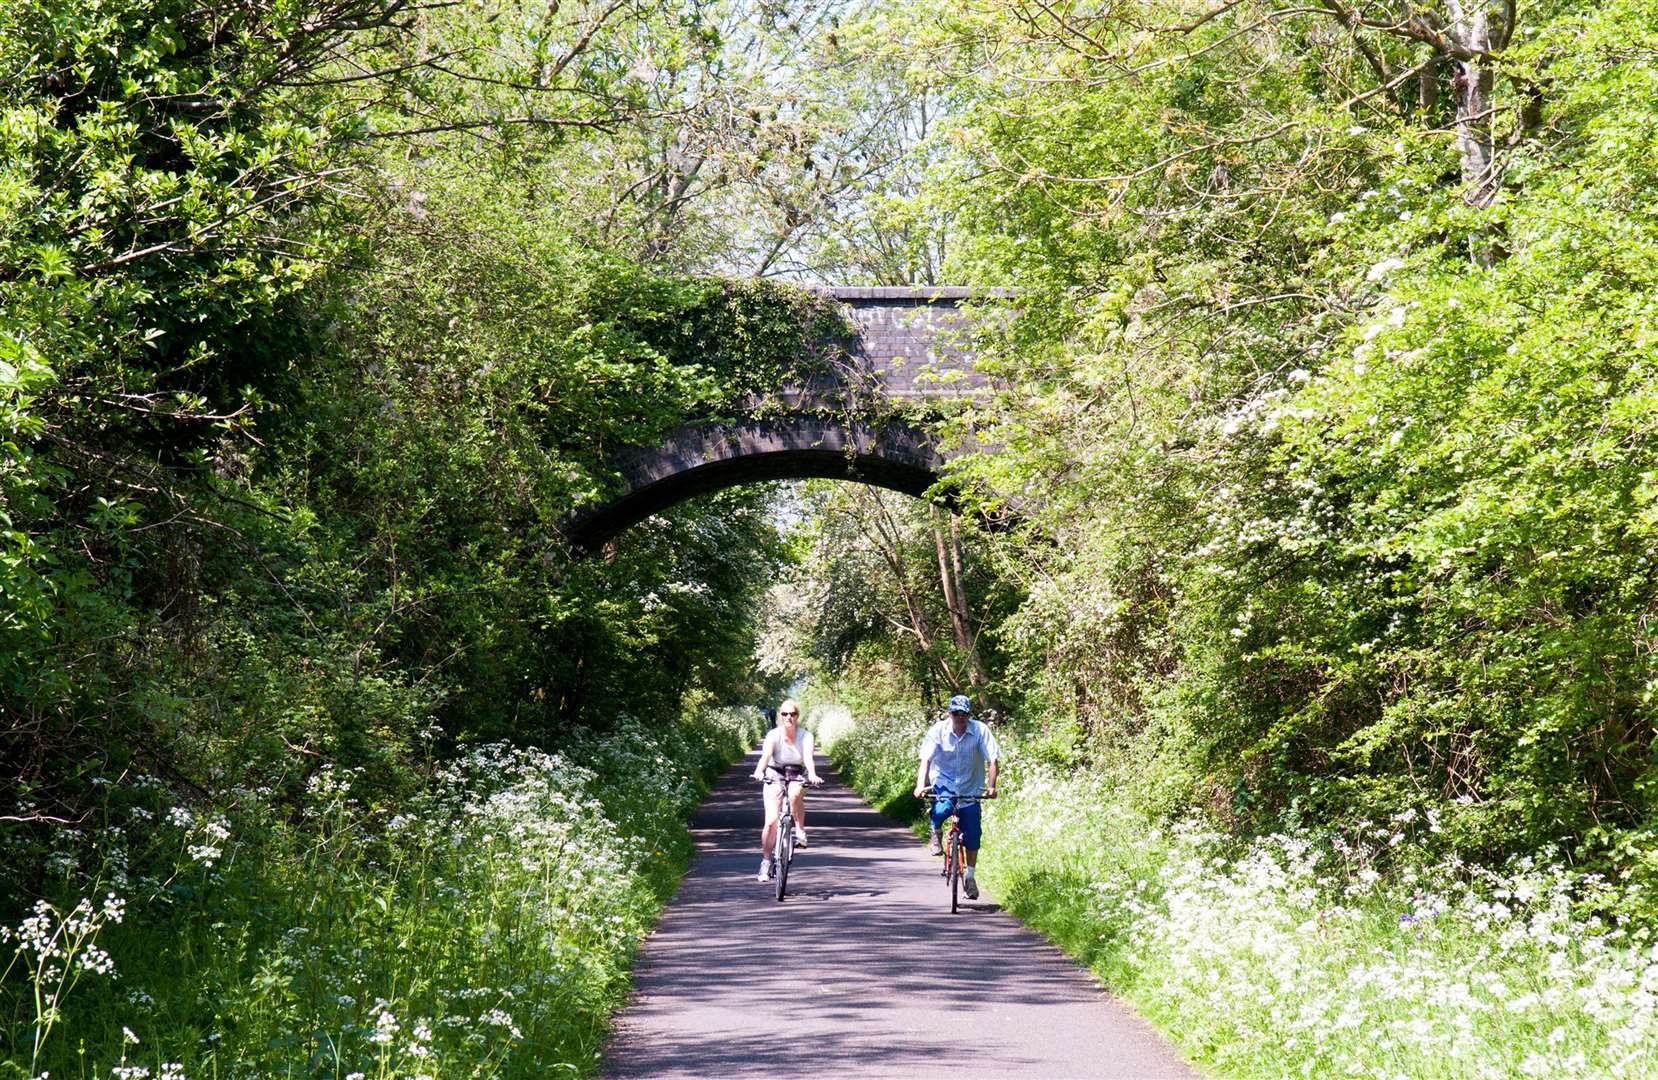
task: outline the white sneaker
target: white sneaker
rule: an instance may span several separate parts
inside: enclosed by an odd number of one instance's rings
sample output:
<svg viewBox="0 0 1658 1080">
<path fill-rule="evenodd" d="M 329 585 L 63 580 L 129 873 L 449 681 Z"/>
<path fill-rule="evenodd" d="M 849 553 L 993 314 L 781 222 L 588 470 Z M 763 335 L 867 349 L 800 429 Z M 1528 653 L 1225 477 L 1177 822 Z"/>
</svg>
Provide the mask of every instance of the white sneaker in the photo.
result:
<svg viewBox="0 0 1658 1080">
<path fill-rule="evenodd" d="M 769 858 L 762 857 L 757 877 L 757 881 L 763 883 L 771 880 L 773 873 L 773 861 Z"/>
<path fill-rule="evenodd" d="M 796 827 L 794 830 L 794 841 L 797 847 L 804 849 L 808 847 L 807 834 L 803 827 Z"/>
<path fill-rule="evenodd" d="M 943 854 L 942 841 L 940 833 L 938 829 L 931 829 L 929 839 L 929 850 L 931 855 L 940 856 Z"/>
<path fill-rule="evenodd" d="M 963 889 L 968 899 L 975 900 L 979 898 L 979 891 L 974 876 L 968 874 L 963 881 Z"/>
</svg>

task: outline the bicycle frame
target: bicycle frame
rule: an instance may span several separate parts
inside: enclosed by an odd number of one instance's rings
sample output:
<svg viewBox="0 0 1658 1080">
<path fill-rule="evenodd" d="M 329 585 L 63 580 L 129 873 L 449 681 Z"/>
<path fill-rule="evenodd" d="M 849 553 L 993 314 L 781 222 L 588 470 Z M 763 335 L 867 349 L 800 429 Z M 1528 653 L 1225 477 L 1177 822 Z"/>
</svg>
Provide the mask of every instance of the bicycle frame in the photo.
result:
<svg viewBox="0 0 1658 1080">
<path fill-rule="evenodd" d="M 984 796 L 968 796 L 940 795 L 930 788 L 923 793 L 933 805 L 944 799 L 950 799 L 953 803 L 944 844 L 945 861 L 941 873 L 950 891 L 952 914 L 958 913 L 960 884 L 963 874 L 965 852 L 959 821 L 959 810 L 964 805 L 982 803 Z"/>
<path fill-rule="evenodd" d="M 776 818 L 776 832 L 773 845 L 773 862 L 776 899 L 780 902 L 785 898 L 787 878 L 794 852 L 794 833 L 795 827 L 790 790 L 792 783 L 807 783 L 805 776 L 795 773 L 792 766 L 786 766 L 777 770 L 783 775 L 777 777 L 767 776 L 762 783 L 769 786 L 775 784 L 777 788 L 778 811 Z"/>
</svg>

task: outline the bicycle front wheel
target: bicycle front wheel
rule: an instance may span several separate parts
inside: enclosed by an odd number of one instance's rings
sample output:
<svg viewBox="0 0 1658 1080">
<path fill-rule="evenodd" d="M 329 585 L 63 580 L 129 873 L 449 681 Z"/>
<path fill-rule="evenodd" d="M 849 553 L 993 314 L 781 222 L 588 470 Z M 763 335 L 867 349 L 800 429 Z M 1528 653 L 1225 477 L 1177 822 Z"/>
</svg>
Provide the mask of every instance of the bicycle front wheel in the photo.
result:
<svg viewBox="0 0 1658 1080">
<path fill-rule="evenodd" d="M 958 913 L 960 881 L 962 873 L 961 861 L 962 851 L 959 839 L 952 837 L 947 858 L 948 875 L 951 901 L 951 914 Z"/>
<path fill-rule="evenodd" d="M 791 819 L 784 818 L 779 820 L 779 832 L 776 847 L 775 876 L 776 899 L 782 902 L 786 893 L 786 884 L 793 853 L 793 828 Z"/>
</svg>

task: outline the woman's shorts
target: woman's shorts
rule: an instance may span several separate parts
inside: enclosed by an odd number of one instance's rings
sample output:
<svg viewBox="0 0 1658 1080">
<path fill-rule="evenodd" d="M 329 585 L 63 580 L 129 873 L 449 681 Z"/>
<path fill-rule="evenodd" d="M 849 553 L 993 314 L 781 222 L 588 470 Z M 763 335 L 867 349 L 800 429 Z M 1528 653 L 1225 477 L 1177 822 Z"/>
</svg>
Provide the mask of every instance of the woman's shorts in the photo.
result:
<svg viewBox="0 0 1658 1080">
<path fill-rule="evenodd" d="M 767 822 L 774 819 L 775 815 L 777 785 L 783 781 L 774 774 L 767 777 L 769 781 L 762 785 L 762 798 Z M 789 796 L 791 801 L 804 785 L 804 779 L 789 780 Z"/>
</svg>

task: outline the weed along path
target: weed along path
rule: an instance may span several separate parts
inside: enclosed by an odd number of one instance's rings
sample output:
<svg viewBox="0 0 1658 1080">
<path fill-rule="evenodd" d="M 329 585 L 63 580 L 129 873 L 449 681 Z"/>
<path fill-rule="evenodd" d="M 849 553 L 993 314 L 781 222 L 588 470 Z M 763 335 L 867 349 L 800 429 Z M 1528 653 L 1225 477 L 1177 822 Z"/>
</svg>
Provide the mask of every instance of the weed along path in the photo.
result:
<svg viewBox="0 0 1658 1080">
<path fill-rule="evenodd" d="M 923 1075 L 1050 1078 L 1165 1078 L 1198 1076 L 1148 1026 L 1040 937 L 997 909 L 988 890 L 952 917 L 938 863 L 908 831 L 879 815 L 824 766 L 826 786 L 808 794 L 809 849 L 797 853 L 785 902 L 756 880 L 760 789 L 747 778 L 758 758 L 751 756 L 724 776 L 692 823 L 698 855 L 635 966 L 635 997 L 620 1015 L 602 1074 L 610 1078 L 831 1076 L 912 1078 Z"/>
</svg>

